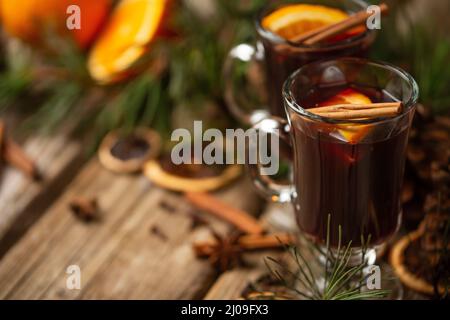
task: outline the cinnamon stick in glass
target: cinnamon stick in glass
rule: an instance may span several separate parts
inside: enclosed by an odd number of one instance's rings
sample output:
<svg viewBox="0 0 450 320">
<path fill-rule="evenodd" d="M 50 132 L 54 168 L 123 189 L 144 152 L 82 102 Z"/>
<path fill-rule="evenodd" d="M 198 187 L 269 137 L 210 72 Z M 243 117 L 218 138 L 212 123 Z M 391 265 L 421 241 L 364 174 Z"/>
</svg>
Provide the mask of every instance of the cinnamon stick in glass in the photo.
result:
<svg viewBox="0 0 450 320">
<path fill-rule="evenodd" d="M 364 10 L 358 12 L 339 22 L 332 24 L 323 26 L 319 28 L 301 34 L 297 37 L 291 41 L 298 43 L 303 43 L 307 45 L 313 45 L 321 41 L 325 40 L 342 33 L 348 30 L 357 26 L 365 23 L 368 18 L 373 14 Z M 379 5 L 381 14 L 388 12 L 388 6 L 383 3 Z"/>
<path fill-rule="evenodd" d="M 402 102 L 393 102 L 391 103 L 384 103 L 362 104 L 345 104 L 321 107 L 307 109 L 307 111 L 311 112 L 320 116 L 335 119 L 357 119 L 364 118 L 387 117 L 393 116 L 397 115 L 402 112 Z"/>
</svg>

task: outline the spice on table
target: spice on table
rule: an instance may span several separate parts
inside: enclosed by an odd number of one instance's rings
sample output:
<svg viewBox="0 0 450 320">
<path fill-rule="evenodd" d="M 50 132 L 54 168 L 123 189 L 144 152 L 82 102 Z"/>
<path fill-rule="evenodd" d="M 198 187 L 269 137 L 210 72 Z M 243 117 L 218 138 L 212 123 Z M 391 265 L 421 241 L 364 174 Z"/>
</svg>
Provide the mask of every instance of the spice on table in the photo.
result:
<svg viewBox="0 0 450 320">
<path fill-rule="evenodd" d="M 210 194 L 197 192 L 185 192 L 185 198 L 193 205 L 200 209 L 210 213 L 232 224 L 241 231 L 250 234 L 260 234 L 264 231 L 263 228 L 256 219 L 245 211 L 235 208 L 227 204 Z"/>
<path fill-rule="evenodd" d="M 163 199 L 158 203 L 159 207 L 163 209 L 169 213 L 174 213 L 176 211 L 176 207 L 172 204 L 164 199 Z"/>
<path fill-rule="evenodd" d="M 168 237 L 158 226 L 154 225 L 150 228 L 150 233 L 156 236 L 162 240 L 162 241 L 166 242 L 168 239 Z"/>
<path fill-rule="evenodd" d="M 1 119 L 0 121 L 0 155 L 4 154 L 3 153 L 4 137 L 4 132 L 5 128 L 4 123 Z M 0 157 L 0 165 L 1 165 L 3 161 L 2 157 Z"/>
<path fill-rule="evenodd" d="M 198 212 L 194 210 L 189 210 L 188 212 L 187 210 L 187 215 L 190 217 L 191 221 L 190 229 L 193 230 L 201 226 L 205 226 L 209 224 L 208 221 L 201 216 L 200 216 Z"/>
<path fill-rule="evenodd" d="M 294 243 L 294 238 L 292 235 L 285 233 L 275 233 L 277 234 L 259 235 L 243 235 L 235 239 L 235 244 L 242 250 L 274 249 L 289 245 Z M 195 252 L 197 256 L 202 257 L 209 256 L 217 247 L 218 241 L 207 241 L 195 242 L 193 246 Z"/>
<path fill-rule="evenodd" d="M 197 257 L 202 258 L 208 258 L 211 263 L 221 271 L 224 271 L 232 267 L 243 263 L 241 255 L 244 252 L 253 250 L 274 249 L 283 247 L 294 243 L 294 239 L 291 235 L 283 233 L 267 235 L 246 235 L 238 236 L 234 235 L 227 237 L 223 237 L 214 232 L 213 231 L 214 240 L 195 242 L 192 246 Z"/>
<path fill-rule="evenodd" d="M 77 197 L 70 200 L 69 206 L 73 214 L 78 218 L 83 221 L 88 222 L 98 219 L 98 212 L 99 210 L 97 200 L 94 198 L 90 199 L 82 197 Z"/>
<path fill-rule="evenodd" d="M 41 180 L 41 176 L 34 162 L 28 157 L 20 146 L 11 139 L 5 139 L 3 151 L 3 156 L 6 162 L 15 167 L 21 171 L 27 176 L 32 179 L 37 181 Z"/>
<path fill-rule="evenodd" d="M 34 161 L 30 159 L 19 145 L 7 136 L 5 127 L 4 122 L 0 120 L 0 151 L 1 159 L 5 161 L 8 164 L 18 169 L 22 172 L 28 177 L 34 180 L 40 180 L 41 176 Z"/>
</svg>

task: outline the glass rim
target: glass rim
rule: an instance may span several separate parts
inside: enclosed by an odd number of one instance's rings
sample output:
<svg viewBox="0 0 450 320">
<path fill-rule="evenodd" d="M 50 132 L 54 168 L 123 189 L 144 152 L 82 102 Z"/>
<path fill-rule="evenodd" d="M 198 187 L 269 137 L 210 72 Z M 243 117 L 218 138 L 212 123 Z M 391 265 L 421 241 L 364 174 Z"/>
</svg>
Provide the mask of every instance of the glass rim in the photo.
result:
<svg viewBox="0 0 450 320">
<path fill-rule="evenodd" d="M 397 120 L 410 112 L 414 107 L 417 104 L 419 92 L 418 84 L 411 75 L 402 69 L 392 64 L 386 62 L 360 58 L 348 57 L 317 61 L 305 65 L 296 70 L 288 77 L 283 86 L 282 93 L 285 104 L 296 113 L 318 122 L 322 122 L 332 124 L 358 124 L 381 123 Z M 303 108 L 296 100 L 291 90 L 291 86 L 301 72 L 305 69 L 312 66 L 331 62 L 357 63 L 363 65 L 369 65 L 390 71 L 397 75 L 410 85 L 411 89 L 411 94 L 406 103 L 403 103 L 404 109 L 401 113 L 393 117 L 379 117 L 367 119 L 333 119 L 328 117 L 324 117 L 308 111 L 308 109 Z"/>
<path fill-rule="evenodd" d="M 265 6 L 258 12 L 256 16 L 255 23 L 256 29 L 258 34 L 265 39 L 278 44 L 282 44 L 296 49 L 307 49 L 311 50 L 316 49 L 322 49 L 331 50 L 348 46 L 361 41 L 375 34 L 377 30 L 372 30 L 366 29 L 363 33 L 353 36 L 349 37 L 349 38 L 331 43 L 325 43 L 321 44 L 319 43 L 312 45 L 307 45 L 290 41 L 263 27 L 261 23 L 262 22 L 262 18 L 268 14 L 268 11 L 272 11 L 272 6 Z M 369 5 L 366 1 L 362 0 L 346 0 L 354 3 L 361 6 L 362 9 L 368 7 Z M 281 7 L 282 5 L 278 6 Z"/>
</svg>

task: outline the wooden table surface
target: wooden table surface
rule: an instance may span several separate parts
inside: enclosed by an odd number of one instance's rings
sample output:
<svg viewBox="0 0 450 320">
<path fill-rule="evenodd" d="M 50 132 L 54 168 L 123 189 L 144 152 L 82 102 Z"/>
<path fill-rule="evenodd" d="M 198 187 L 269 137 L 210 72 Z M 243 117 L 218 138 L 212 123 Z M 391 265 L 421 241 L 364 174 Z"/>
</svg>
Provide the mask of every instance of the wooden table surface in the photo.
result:
<svg viewBox="0 0 450 320">
<path fill-rule="evenodd" d="M 9 167 L 3 168 L 0 181 L 0 299 L 87 299 L 91 298 L 108 299 L 195 299 L 207 296 L 217 298 L 239 298 L 241 291 L 255 274 L 255 270 L 242 269 L 237 273 L 225 273 L 225 281 L 206 260 L 197 259 L 192 249 L 192 241 L 209 237 L 209 226 L 224 234 L 232 229 L 228 224 L 206 214 L 203 216 L 210 222 L 208 226 L 194 226 L 191 214 L 192 208 L 181 195 L 158 188 L 141 175 L 120 175 L 109 172 L 100 165 L 96 157 L 82 164 L 82 149 L 79 144 L 61 137 L 55 138 L 32 137 L 25 144 L 25 151 L 35 159 L 45 178 L 39 183 L 31 182 L 19 172 Z M 232 185 L 216 193 L 221 199 L 254 214 L 260 213 L 264 203 L 254 192 L 248 180 L 244 177 Z M 69 202 L 76 196 L 97 198 L 100 210 L 100 220 L 87 223 L 74 216 L 70 211 Z M 81 272 L 81 290 L 70 290 L 66 288 L 66 268 L 71 265 L 79 265 Z M 219 282 L 224 282 L 224 288 L 216 288 Z"/>
<path fill-rule="evenodd" d="M 238 299 L 247 286 L 268 272 L 262 261 L 264 256 L 278 254 L 267 251 L 249 254 L 246 258 L 251 262 L 249 266 L 237 268 L 220 274 L 207 261 L 196 258 L 192 249 L 192 241 L 211 236 L 209 226 L 223 234 L 232 230 L 228 224 L 202 212 L 203 217 L 209 221 L 208 226 L 197 226 L 193 224 L 192 207 L 183 199 L 182 195 L 164 190 L 152 184 L 142 175 L 120 175 L 112 173 L 103 168 L 95 157 L 86 162 L 80 144 L 60 136 L 56 138 L 34 136 L 25 143 L 25 151 L 35 159 L 45 179 L 38 183 L 31 182 L 14 169 L 4 167 L 0 176 L 0 299 Z M 243 178 L 215 194 L 225 201 L 258 216 L 265 227 L 275 229 L 271 221 L 280 216 L 280 210 L 289 210 L 287 206 L 273 205 L 267 206 L 255 193 L 248 179 Z M 84 222 L 73 215 L 69 208 L 69 201 L 78 196 L 97 199 L 100 210 L 100 220 L 88 223 Z M 69 290 L 66 286 L 67 275 L 66 270 L 69 265 L 79 265 L 81 272 L 81 290 Z"/>
</svg>

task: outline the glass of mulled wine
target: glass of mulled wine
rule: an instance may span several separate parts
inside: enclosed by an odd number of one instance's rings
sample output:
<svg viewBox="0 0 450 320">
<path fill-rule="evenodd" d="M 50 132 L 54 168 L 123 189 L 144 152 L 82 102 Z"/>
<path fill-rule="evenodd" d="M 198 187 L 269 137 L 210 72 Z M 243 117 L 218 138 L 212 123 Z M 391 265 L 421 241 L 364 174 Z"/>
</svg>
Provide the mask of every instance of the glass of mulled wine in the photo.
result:
<svg viewBox="0 0 450 320">
<path fill-rule="evenodd" d="M 342 58 L 305 65 L 292 74 L 283 85 L 283 96 L 287 121 L 274 117 L 266 119 L 255 125 L 257 129 L 272 133 L 289 142 L 291 146 L 293 167 L 293 183 L 288 186 L 278 184 L 267 176 L 263 176 L 259 166 L 250 166 L 255 185 L 274 201 L 292 202 L 299 228 L 308 239 L 319 245 L 324 244 L 328 234 L 330 246 L 335 248 L 350 243 L 355 252 L 369 241 L 372 249 L 383 244 L 396 233 L 401 221 L 401 205 L 400 198 L 408 134 L 418 97 L 418 87 L 413 78 L 403 70 L 392 65 L 355 58 Z"/>
<path fill-rule="evenodd" d="M 235 118 L 246 124 L 253 124 L 270 115 L 284 117 L 284 109 L 281 94 L 283 83 L 291 73 L 300 67 L 310 62 L 347 56 L 364 57 L 375 38 L 375 30 L 369 30 L 364 25 L 356 27 L 318 43 L 308 45 L 303 42 L 295 41 L 298 37 L 324 26 L 340 22 L 355 13 L 365 10 L 369 5 L 363 0 L 319 0 L 287 1 L 271 1 L 257 16 L 254 23 L 258 37 L 256 46 L 248 44 L 240 44 L 232 48 L 224 65 L 225 97 L 229 109 Z M 259 103 L 268 105 L 255 110 L 254 105 Z M 257 101 L 261 96 L 265 96 L 267 101 Z M 260 66 L 263 72 L 258 72 Z"/>
</svg>

